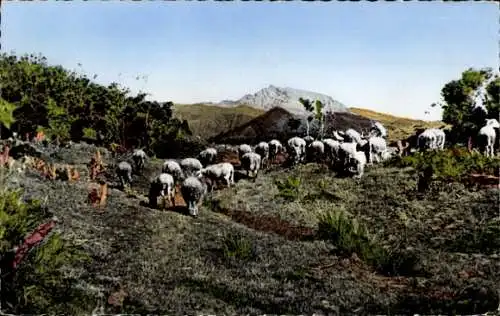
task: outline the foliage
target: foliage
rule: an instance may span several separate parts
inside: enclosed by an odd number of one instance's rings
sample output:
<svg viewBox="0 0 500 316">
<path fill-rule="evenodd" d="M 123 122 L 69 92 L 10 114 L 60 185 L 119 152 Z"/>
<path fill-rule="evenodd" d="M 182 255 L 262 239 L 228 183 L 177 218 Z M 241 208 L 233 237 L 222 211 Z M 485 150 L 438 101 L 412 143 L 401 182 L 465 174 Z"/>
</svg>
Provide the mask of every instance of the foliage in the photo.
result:
<svg viewBox="0 0 500 316">
<path fill-rule="evenodd" d="M 476 152 L 469 152 L 463 147 L 456 147 L 435 151 L 416 152 L 408 156 L 402 158 L 396 157 L 387 163 L 402 167 L 413 167 L 419 172 L 430 169 L 435 180 L 448 181 L 455 181 L 463 179 L 471 174 L 482 174 L 499 176 L 500 164 L 500 158 L 496 157 L 487 157 Z"/>
<path fill-rule="evenodd" d="M 7 103 L 2 103 L 1 109 L 5 109 L 5 104 L 12 104 L 14 121 L 2 119 L 10 132 L 17 132 L 21 135 L 42 130 L 52 139 L 80 141 L 93 138 L 99 145 L 106 146 L 116 143 L 126 148 L 137 147 L 145 147 L 149 153 L 160 151 L 166 156 L 166 149 L 176 144 L 180 139 L 184 140 L 191 133 L 186 122 L 172 117 L 172 102 L 147 101 L 145 93 L 132 94 L 130 90 L 120 87 L 116 82 L 106 86 L 96 83 L 85 75 L 67 70 L 60 66 L 49 66 L 44 56 L 28 55 L 20 57 L 13 55 L 1 54 L 0 59 L 0 80 L 2 80 L 2 97 Z M 3 110 L 0 115 L 4 117 Z"/>
<path fill-rule="evenodd" d="M 324 106 L 322 102 L 318 100 L 316 100 L 315 103 L 315 113 L 314 113 L 316 120 L 318 120 L 320 123 L 320 128 L 319 137 L 321 138 L 323 137 L 324 129 L 325 117 L 323 113 L 323 110 Z"/>
<path fill-rule="evenodd" d="M 443 109 L 443 122 L 453 125 L 450 137 L 452 141 L 466 142 L 469 135 L 476 135 L 478 131 L 484 124 L 486 118 L 498 118 L 500 105 L 498 95 L 500 83 L 500 79 L 497 75 L 493 76 L 493 70 L 489 68 L 481 69 L 476 69 L 470 68 L 463 72 L 460 79 L 451 81 L 445 84 L 441 91 L 443 102 L 441 106 Z M 485 108 L 479 106 L 479 99 Z"/>
<path fill-rule="evenodd" d="M 10 128 L 11 126 L 15 121 L 14 116 L 14 112 L 16 108 L 15 104 L 13 104 L 1 98 L 0 99 L 0 125 L 2 125 L 6 127 L 6 128 Z"/>
<path fill-rule="evenodd" d="M 8 271 L 2 270 L 3 276 L 2 282 L 3 308 L 13 313 L 54 313 L 69 310 L 76 313 L 85 312 L 78 309 L 85 297 L 81 296 L 75 286 L 77 280 L 67 276 L 66 270 L 88 260 L 87 255 L 68 240 L 63 239 L 59 233 L 55 233 L 45 238 L 47 239 L 28 254 L 15 272 L 4 274 Z M 32 231 L 50 215 L 37 200 L 22 201 L 22 190 L 3 190 L 0 194 L 0 252 L 4 258 L 9 258 L 9 251 L 22 242 L 27 234 Z"/>
<path fill-rule="evenodd" d="M 500 248 L 500 222 L 497 218 L 496 220 L 487 222 L 476 229 L 468 229 L 452 242 L 447 244 L 447 248 L 452 251 L 456 251 L 472 253 L 485 253 L 492 254 Z"/>
<path fill-rule="evenodd" d="M 299 97 L 299 102 L 303 105 L 304 109 L 308 112 L 313 112 L 314 108 L 313 102 L 307 99 L 305 99 L 301 97 L 300 99 Z M 314 118 L 314 114 L 313 116 L 312 114 L 308 116 L 306 121 L 307 127 L 306 133 L 308 137 L 309 135 L 310 127 L 310 123 Z"/>
<path fill-rule="evenodd" d="M 285 181 L 277 180 L 275 180 L 275 184 L 278 188 L 279 192 L 277 196 L 282 198 L 286 200 L 287 201 L 294 201 L 298 199 L 300 195 L 300 189 L 301 179 L 297 177 L 296 177 L 291 176 L 287 177 Z"/>
<path fill-rule="evenodd" d="M 253 245 L 251 241 L 240 234 L 235 233 L 233 234 L 230 233 L 225 235 L 223 242 L 223 250 L 225 258 L 234 258 L 242 260 L 246 260 L 250 259 L 254 256 L 254 252 Z"/>
<path fill-rule="evenodd" d="M 337 251 L 342 255 L 349 256 L 355 253 L 358 257 L 382 273 L 389 275 L 400 275 L 412 273 L 418 259 L 415 254 L 402 251 L 398 249 L 394 250 L 388 250 L 379 245 L 376 239 L 370 235 L 366 226 L 361 224 L 354 218 L 348 217 L 346 213 L 341 210 L 336 212 L 328 212 L 318 216 L 318 228 L 317 233 L 319 238 L 331 241 L 335 246 Z"/>
<path fill-rule="evenodd" d="M 318 217 L 318 236 L 323 239 L 330 240 L 341 254 L 348 255 L 355 253 L 363 259 L 367 258 L 372 248 L 372 239 L 369 234 L 367 228 L 363 225 L 358 223 L 357 219 L 352 219 L 347 216 L 345 212 L 340 211 L 336 212 L 328 212 L 319 216 Z"/>
</svg>

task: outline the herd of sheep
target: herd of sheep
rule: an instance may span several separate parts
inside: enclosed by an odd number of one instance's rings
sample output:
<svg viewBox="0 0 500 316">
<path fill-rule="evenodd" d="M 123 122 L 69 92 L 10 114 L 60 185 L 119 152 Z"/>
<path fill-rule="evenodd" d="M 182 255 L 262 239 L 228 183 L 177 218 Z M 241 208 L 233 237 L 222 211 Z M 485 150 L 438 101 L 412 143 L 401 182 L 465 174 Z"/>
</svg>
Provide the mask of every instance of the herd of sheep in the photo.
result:
<svg viewBox="0 0 500 316">
<path fill-rule="evenodd" d="M 353 129 L 348 129 L 344 131 L 334 131 L 331 137 L 316 141 L 312 136 L 290 138 L 284 145 L 278 140 L 274 139 L 268 142 L 261 142 L 253 147 L 247 144 L 242 144 L 236 147 L 221 145 L 206 149 L 199 153 L 198 158 L 186 158 L 179 161 L 168 159 L 164 163 L 160 174 L 152 180 L 149 192 L 149 202 L 151 206 L 156 207 L 158 197 L 167 198 L 175 205 L 175 192 L 176 184 L 180 184 L 180 192 L 187 205 L 190 215 L 197 216 L 198 212 L 198 205 L 205 194 L 213 189 L 216 182 L 223 181 L 228 187 L 234 184 L 235 167 L 230 162 L 214 163 L 219 150 L 231 150 L 238 153 L 241 168 L 248 177 L 255 178 L 258 174 L 259 170 L 266 169 L 271 163 L 275 163 L 278 154 L 286 155 L 287 161 L 290 165 L 312 161 L 329 163 L 332 168 L 338 171 L 350 174 L 357 178 L 362 178 L 366 166 L 381 162 L 390 158 L 395 154 L 401 155 L 401 149 L 387 146 L 387 132 L 383 125 L 378 122 L 374 122 L 368 135 L 364 135 Z M 417 138 L 416 150 L 443 150 L 445 143 L 445 134 L 443 130 L 435 128 L 430 128 L 423 131 Z M 479 137 L 482 141 L 484 155 L 493 156 L 493 149 L 496 138 L 495 128 L 500 128 L 499 122 L 495 119 L 488 119 L 485 126 L 479 131 Z M 123 187 L 129 185 L 132 179 L 132 165 L 124 161 L 118 164 L 117 173 Z M 138 149 L 133 152 L 133 166 L 140 172 L 144 167 L 147 156 L 143 150 Z"/>
<path fill-rule="evenodd" d="M 215 163 L 218 153 L 224 151 L 231 151 L 238 155 L 241 170 L 245 172 L 247 177 L 255 179 L 261 169 L 266 169 L 272 164 L 276 164 L 278 155 L 286 156 L 285 164 L 293 166 L 299 163 L 312 162 L 324 162 L 339 173 L 349 174 L 356 178 L 361 178 L 364 173 L 365 167 L 389 159 L 396 154 L 402 155 L 408 152 L 408 146 L 403 148 L 401 140 L 396 147 L 387 145 L 387 132 L 383 125 L 374 121 L 367 136 L 351 128 L 344 131 L 334 131 L 330 137 L 317 140 L 310 136 L 302 137 L 295 136 L 287 140 L 285 144 L 276 139 L 266 142 L 261 142 L 254 146 L 243 144 L 235 147 L 227 145 L 217 145 L 213 148 L 208 148 L 200 152 L 197 158 L 186 158 L 179 160 L 169 159 L 165 161 L 159 174 L 151 181 L 148 196 L 150 205 L 156 208 L 158 198 L 167 199 L 175 206 L 176 187 L 180 184 L 180 192 L 188 208 L 190 216 L 198 216 L 198 206 L 205 194 L 213 189 L 217 182 L 222 182 L 229 187 L 235 183 L 235 166 L 228 162 Z M 132 164 L 126 161 L 120 161 L 116 166 L 116 173 L 122 187 L 131 185 L 133 171 L 140 174 L 144 168 L 148 157 L 142 149 L 136 149 L 132 155 Z M 487 119 L 484 126 L 479 131 L 476 138 L 479 150 L 490 158 L 495 155 L 494 149 L 500 124 L 496 119 Z M 444 150 L 446 135 L 442 129 L 429 128 L 417 135 L 412 150 Z M 10 157 L 3 163 L 11 169 L 15 161 Z M 24 170 L 28 160 L 19 159 L 21 165 L 20 172 Z M 5 158 L 3 153 L 0 158 Z"/>
</svg>

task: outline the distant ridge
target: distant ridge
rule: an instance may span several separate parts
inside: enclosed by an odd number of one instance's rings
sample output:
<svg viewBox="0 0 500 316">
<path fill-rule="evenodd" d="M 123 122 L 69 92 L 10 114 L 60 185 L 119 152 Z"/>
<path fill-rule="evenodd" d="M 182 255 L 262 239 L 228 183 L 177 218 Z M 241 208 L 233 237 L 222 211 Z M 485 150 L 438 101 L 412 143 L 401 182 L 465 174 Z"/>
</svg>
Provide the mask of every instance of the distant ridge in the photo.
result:
<svg viewBox="0 0 500 316">
<path fill-rule="evenodd" d="M 278 87 L 270 84 L 269 86 L 260 90 L 255 93 L 246 95 L 236 101 L 224 100 L 214 105 L 225 107 L 234 107 L 240 105 L 246 105 L 255 108 L 267 111 L 275 107 L 280 107 L 295 115 L 303 115 L 307 114 L 305 110 L 298 100 L 302 97 L 303 98 L 313 100 L 320 100 L 324 105 L 324 111 L 343 112 L 348 112 L 347 106 L 327 95 L 315 92 L 287 87 Z"/>
</svg>

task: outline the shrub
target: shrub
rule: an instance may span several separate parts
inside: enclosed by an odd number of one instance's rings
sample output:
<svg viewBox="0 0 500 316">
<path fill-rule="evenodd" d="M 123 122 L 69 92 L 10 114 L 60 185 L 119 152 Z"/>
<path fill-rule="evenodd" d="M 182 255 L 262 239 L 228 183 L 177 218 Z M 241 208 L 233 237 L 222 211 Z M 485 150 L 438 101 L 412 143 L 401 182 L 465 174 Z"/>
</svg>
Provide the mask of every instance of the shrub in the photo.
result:
<svg viewBox="0 0 500 316">
<path fill-rule="evenodd" d="M 240 234 L 232 233 L 224 235 L 223 246 L 224 257 L 228 259 L 231 258 L 235 258 L 241 260 L 248 260 L 254 257 L 255 254 L 253 245 L 251 241 Z"/>
<path fill-rule="evenodd" d="M 396 157 L 387 163 L 401 167 L 412 167 L 419 172 L 426 170 L 431 170 L 434 180 L 446 181 L 461 180 L 473 173 L 499 176 L 500 170 L 500 158 L 496 157 L 491 158 L 475 152 L 470 152 L 464 147 L 455 146 L 441 151 L 434 151 L 416 152 L 411 155 L 402 158 Z"/>
<path fill-rule="evenodd" d="M 287 201 L 294 201 L 298 199 L 300 195 L 300 189 L 301 179 L 297 177 L 290 176 L 284 181 L 277 180 L 274 182 L 280 192 L 276 195 L 286 200 Z"/>
<path fill-rule="evenodd" d="M 65 271 L 88 260 L 88 256 L 70 241 L 65 239 L 57 232 L 45 238 L 43 242 L 28 253 L 16 270 L 12 271 L 7 270 L 7 265 L 12 257 L 12 248 L 23 242 L 25 236 L 35 229 L 38 225 L 51 215 L 41 205 L 38 200 L 22 201 L 22 190 L 1 190 L 0 195 L 0 253 L 3 259 L 2 266 L 2 308 L 6 311 L 17 314 L 24 313 L 58 313 L 62 312 L 81 313 L 88 312 L 86 303 L 89 299 L 74 288 L 77 280 L 67 276 Z"/>
<path fill-rule="evenodd" d="M 319 216 L 318 229 L 318 236 L 323 239 L 330 240 L 341 254 L 348 255 L 355 253 L 363 259 L 367 256 L 373 243 L 367 229 L 364 225 L 358 223 L 356 219 L 352 219 L 347 216 L 345 212 L 339 211 L 337 212 L 329 212 Z"/>
<path fill-rule="evenodd" d="M 330 212 L 319 216 L 318 228 L 317 233 L 320 238 L 331 241 L 341 255 L 349 256 L 355 253 L 361 259 L 383 274 L 390 275 L 406 275 L 415 272 L 415 268 L 418 258 L 414 253 L 399 250 L 397 246 L 394 250 L 388 250 L 379 245 L 376 239 L 371 236 L 367 228 L 356 220 L 348 217 L 345 212 L 340 211 L 338 212 Z"/>
<path fill-rule="evenodd" d="M 95 140 L 97 137 L 97 132 L 92 128 L 83 128 L 83 137 L 89 139 Z"/>
</svg>

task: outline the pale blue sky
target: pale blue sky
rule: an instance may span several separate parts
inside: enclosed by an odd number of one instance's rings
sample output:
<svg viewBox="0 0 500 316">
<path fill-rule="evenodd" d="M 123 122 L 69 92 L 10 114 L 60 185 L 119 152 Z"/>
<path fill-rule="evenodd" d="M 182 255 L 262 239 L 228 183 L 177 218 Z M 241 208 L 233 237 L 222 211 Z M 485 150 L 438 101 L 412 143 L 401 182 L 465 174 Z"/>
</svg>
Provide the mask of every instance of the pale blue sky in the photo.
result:
<svg viewBox="0 0 500 316">
<path fill-rule="evenodd" d="M 98 75 L 98 81 L 105 84 L 116 81 L 129 87 L 134 91 L 142 90 L 151 93 L 153 99 L 183 103 L 237 99 L 247 93 L 252 93 L 270 84 L 309 90 L 327 94 L 349 106 L 362 107 L 404 116 L 427 119 L 440 119 L 440 110 L 432 109 L 430 115 L 423 114 L 432 102 L 439 101 L 442 84 L 458 77 L 467 67 L 492 67 L 498 70 L 498 4 L 482 2 L 452 3 L 437 2 L 316 2 L 283 2 L 279 3 L 237 2 L 158 1 L 150 2 L 113 1 L 25 2 L 13 1 L 2 4 L 2 51 L 19 53 L 43 53 L 51 64 L 60 64 L 71 69 L 78 69 L 77 63 L 82 63 L 84 73 Z M 148 75 L 148 80 L 135 80 L 136 75 Z"/>
</svg>

